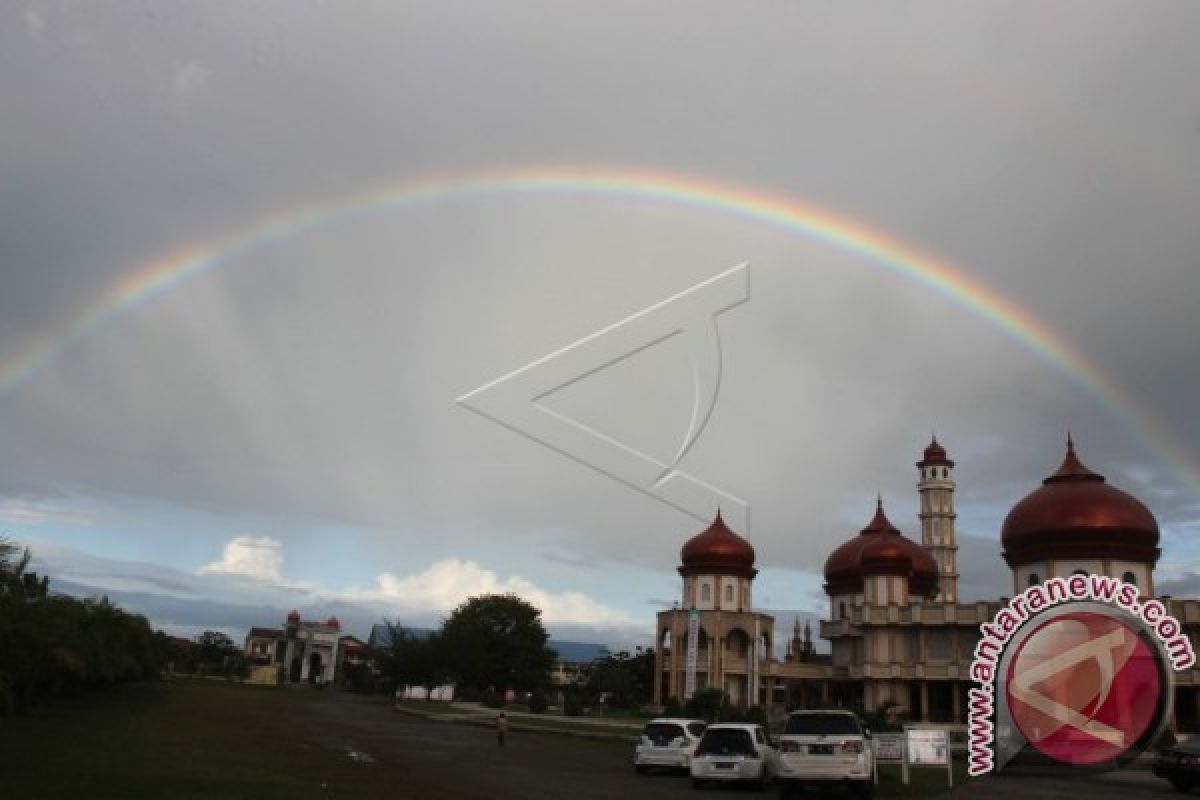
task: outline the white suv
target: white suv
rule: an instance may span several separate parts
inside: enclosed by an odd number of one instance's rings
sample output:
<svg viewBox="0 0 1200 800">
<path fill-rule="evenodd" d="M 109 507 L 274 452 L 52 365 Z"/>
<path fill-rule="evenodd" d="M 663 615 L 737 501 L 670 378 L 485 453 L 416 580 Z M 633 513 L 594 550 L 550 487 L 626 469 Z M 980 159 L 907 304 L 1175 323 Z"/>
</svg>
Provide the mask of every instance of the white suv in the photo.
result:
<svg viewBox="0 0 1200 800">
<path fill-rule="evenodd" d="M 871 798 L 874 786 L 874 754 L 870 733 L 852 712 L 840 710 L 793 711 L 789 716 L 780 740 L 778 777 L 781 798 L 793 797 L 801 788 L 839 785 L 850 787 L 861 798 Z"/>
<path fill-rule="evenodd" d="M 706 722 L 695 719 L 660 718 L 651 720 L 644 729 L 635 748 L 634 761 L 635 768 L 638 773 L 643 773 L 654 767 L 665 767 L 685 770 L 689 768 L 691 757 L 706 727 Z"/>
<path fill-rule="evenodd" d="M 708 726 L 691 760 L 690 772 L 694 788 L 700 788 L 709 782 L 754 782 L 761 788 L 768 786 L 777 772 L 776 753 L 762 726 L 757 724 L 722 723 Z"/>
</svg>

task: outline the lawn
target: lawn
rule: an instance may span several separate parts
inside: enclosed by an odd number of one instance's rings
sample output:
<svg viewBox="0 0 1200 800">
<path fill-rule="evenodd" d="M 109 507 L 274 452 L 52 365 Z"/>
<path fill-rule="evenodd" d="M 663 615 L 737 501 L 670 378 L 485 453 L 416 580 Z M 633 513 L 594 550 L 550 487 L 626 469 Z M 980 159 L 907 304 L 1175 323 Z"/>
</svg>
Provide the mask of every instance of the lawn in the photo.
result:
<svg viewBox="0 0 1200 800">
<path fill-rule="evenodd" d="M 320 746 L 296 719 L 295 705 L 313 701 L 315 692 L 247 686 L 200 680 L 124 686 L 102 694 L 59 701 L 54 707 L 19 718 L 0 718 L 0 752 L 3 756 L 5 797 L 45 800 L 135 800 L 146 798 L 246 800 L 360 798 L 444 797 L 436 790 L 413 783 L 410 777 L 387 765 L 366 766 L 352 761 L 344 753 Z"/>
</svg>

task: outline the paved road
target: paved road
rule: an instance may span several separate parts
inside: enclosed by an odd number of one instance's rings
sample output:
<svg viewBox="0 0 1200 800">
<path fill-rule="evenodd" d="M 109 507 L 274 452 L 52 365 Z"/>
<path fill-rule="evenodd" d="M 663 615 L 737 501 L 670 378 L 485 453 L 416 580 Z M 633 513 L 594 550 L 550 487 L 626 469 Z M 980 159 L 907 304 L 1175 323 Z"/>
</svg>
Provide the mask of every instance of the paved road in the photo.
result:
<svg viewBox="0 0 1200 800">
<path fill-rule="evenodd" d="M 338 752 L 365 754 L 379 768 L 396 774 L 397 799 L 428 796 L 429 791 L 416 787 L 438 787 L 437 795 L 462 800 L 609 800 L 613 798 L 721 798 L 753 795 L 752 790 L 734 787 L 697 793 L 686 775 L 636 775 L 631 768 L 631 745 L 619 742 L 586 740 L 570 736 L 512 732 L 504 749 L 496 745 L 494 730 L 470 725 L 436 722 L 396 713 L 377 701 L 332 690 L 313 702 L 296 705 L 297 721 L 315 741 Z M 1009 770 L 996 777 L 975 780 L 945 796 L 949 800 L 1115 800 L 1181 797 L 1144 769 L 1098 775 L 1047 776 L 1036 771 Z M 891 787 L 885 785 L 877 796 L 886 799 Z"/>
<path fill-rule="evenodd" d="M 1101 774 L 1085 773 L 1049 776 L 1037 770 L 1011 769 L 993 777 L 972 780 L 962 788 L 944 796 L 946 800 L 1139 800 L 1160 800 L 1164 798 L 1181 798 L 1186 796 L 1177 793 L 1165 782 L 1155 777 L 1150 771 L 1143 769 L 1132 769 Z"/>
<path fill-rule="evenodd" d="M 297 706 L 298 720 L 318 742 L 335 750 L 363 752 L 378 762 L 378 767 L 409 775 L 422 784 L 436 784 L 454 788 L 463 799 L 498 800 L 539 800 L 543 798 L 579 800 L 608 800 L 612 798 L 697 798 L 686 775 L 635 775 L 631 762 L 631 744 L 608 741 L 590 741 L 568 736 L 510 732 L 505 748 L 497 747 L 494 730 L 468 725 L 430 721 L 393 712 L 379 703 L 340 692 L 329 692 L 319 701 Z M 712 798 L 733 797 L 740 793 L 712 792 Z M 398 786 L 397 798 L 405 797 L 402 787 Z"/>
</svg>

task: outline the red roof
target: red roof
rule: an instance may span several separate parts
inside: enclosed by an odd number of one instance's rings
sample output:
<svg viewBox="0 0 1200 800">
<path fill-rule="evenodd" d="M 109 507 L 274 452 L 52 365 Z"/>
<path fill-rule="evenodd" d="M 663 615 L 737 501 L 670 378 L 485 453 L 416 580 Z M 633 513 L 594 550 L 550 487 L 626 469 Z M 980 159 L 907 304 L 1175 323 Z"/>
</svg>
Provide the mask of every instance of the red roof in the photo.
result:
<svg viewBox="0 0 1200 800">
<path fill-rule="evenodd" d="M 249 638 L 258 638 L 262 639 L 269 638 L 279 638 L 283 635 L 281 630 L 277 629 L 273 629 L 256 627 L 252 627 L 248 633 Z"/>
<path fill-rule="evenodd" d="M 1043 481 L 1043 485 L 1016 504 L 1005 519 L 1002 530 L 1002 542 L 1005 560 L 1011 567 L 1054 559 L 1079 558 L 1110 558 L 1155 563 L 1159 556 L 1159 530 L 1154 516 L 1142 503 L 1131 495 L 1106 483 L 1104 476 L 1091 471 L 1077 457 L 1072 440 L 1068 436 L 1067 453 L 1059 469 Z"/>
<path fill-rule="evenodd" d="M 940 445 L 934 435 L 930 443 L 925 449 L 923 453 L 923 460 L 916 462 L 916 466 L 921 467 L 938 465 L 936 466 L 941 466 L 954 467 L 954 462 L 947 458 L 947 454 L 945 448 Z"/>
<path fill-rule="evenodd" d="M 858 535 L 835 549 L 826 561 L 824 572 L 826 580 L 825 589 L 828 594 L 855 594 L 863 591 L 863 577 L 875 575 L 896 575 L 908 578 L 910 595 L 929 596 L 935 591 L 937 583 L 937 563 L 925 548 L 905 536 L 889 522 L 879 498 L 874 518 Z"/>
<path fill-rule="evenodd" d="M 728 528 L 719 511 L 709 527 L 686 542 L 681 551 L 682 564 L 678 570 L 681 575 L 691 575 L 700 573 L 715 574 L 729 574 L 752 578 L 758 573 L 754 568 L 755 552 L 749 542 Z"/>
</svg>

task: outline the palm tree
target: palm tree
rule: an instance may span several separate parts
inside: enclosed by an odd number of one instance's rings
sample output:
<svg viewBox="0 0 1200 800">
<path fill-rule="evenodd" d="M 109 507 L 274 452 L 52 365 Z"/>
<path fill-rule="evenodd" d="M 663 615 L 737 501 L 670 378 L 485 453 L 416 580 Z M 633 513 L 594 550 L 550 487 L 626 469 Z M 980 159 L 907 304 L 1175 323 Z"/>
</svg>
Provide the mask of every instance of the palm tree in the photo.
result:
<svg viewBox="0 0 1200 800">
<path fill-rule="evenodd" d="M 0 536 L 0 594 L 15 593 L 23 589 L 23 578 L 31 559 L 31 552 L 27 547 L 22 548 L 6 536 Z"/>
</svg>

